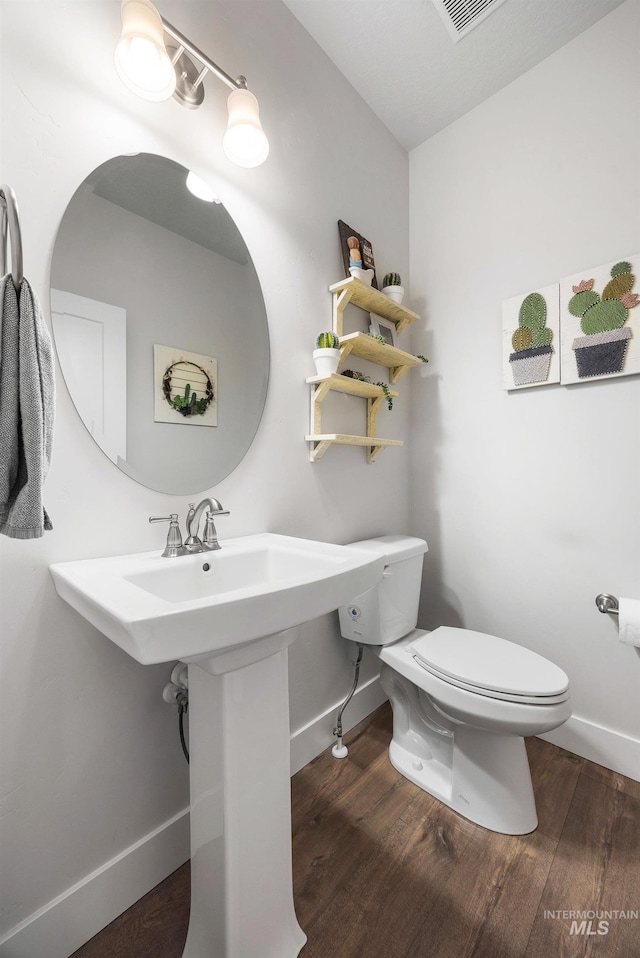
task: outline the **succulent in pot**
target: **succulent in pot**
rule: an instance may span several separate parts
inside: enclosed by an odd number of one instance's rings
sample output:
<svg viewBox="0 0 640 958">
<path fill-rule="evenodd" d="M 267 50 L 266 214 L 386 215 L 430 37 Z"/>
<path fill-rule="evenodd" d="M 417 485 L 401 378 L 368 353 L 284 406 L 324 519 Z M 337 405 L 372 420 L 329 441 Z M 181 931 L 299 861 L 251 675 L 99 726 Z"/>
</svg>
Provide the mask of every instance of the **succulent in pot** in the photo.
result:
<svg viewBox="0 0 640 958">
<path fill-rule="evenodd" d="M 327 377 L 337 372 L 340 356 L 339 340 L 336 334 L 332 331 L 327 331 L 319 334 L 316 339 L 316 347 L 313 353 L 313 358 L 315 363 L 318 376 Z"/>
<path fill-rule="evenodd" d="M 381 388 L 389 411 L 393 410 L 393 398 L 388 384 L 383 381 L 378 381 L 374 384 Z M 369 383 L 373 383 L 370 377 L 358 371 L 348 369 L 342 372 L 343 376 L 362 382 Z"/>
<path fill-rule="evenodd" d="M 400 274 L 396 272 L 389 272 L 383 277 L 382 292 L 392 300 L 401 305 L 404 295 L 404 289 Z"/>
<path fill-rule="evenodd" d="M 519 313 L 519 326 L 512 336 L 512 343 L 514 350 L 509 359 L 515 386 L 521 386 L 547 381 L 553 349 L 551 345 L 553 333 L 546 325 L 546 301 L 540 293 L 534 292 L 526 296 L 521 305 Z"/>
<path fill-rule="evenodd" d="M 583 378 L 620 373 L 623 368 L 628 343 L 632 335 L 631 329 L 624 325 L 631 309 L 638 305 L 640 300 L 637 294 L 631 292 L 635 279 L 631 271 L 631 263 L 622 260 L 611 268 L 611 279 L 604 288 L 601 296 L 593 290 L 594 279 L 584 280 L 572 288 L 574 294 L 567 306 L 573 316 L 580 317 L 583 336 L 575 338 L 572 345 L 575 354 L 578 377 Z"/>
</svg>

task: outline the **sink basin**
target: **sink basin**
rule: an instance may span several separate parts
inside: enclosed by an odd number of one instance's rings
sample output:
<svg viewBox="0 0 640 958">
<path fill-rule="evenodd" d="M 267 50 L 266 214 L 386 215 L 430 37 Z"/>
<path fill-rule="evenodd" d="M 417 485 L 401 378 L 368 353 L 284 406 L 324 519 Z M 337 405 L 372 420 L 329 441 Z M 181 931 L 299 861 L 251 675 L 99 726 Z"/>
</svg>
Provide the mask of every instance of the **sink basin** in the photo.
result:
<svg viewBox="0 0 640 958">
<path fill-rule="evenodd" d="M 331 611 L 381 581 L 384 560 L 350 547 L 267 533 L 222 541 L 222 550 L 171 559 L 161 557 L 158 552 L 57 563 L 49 567 L 59 595 L 116 644 L 143 665 L 178 660 L 196 660 L 282 632 Z"/>
</svg>

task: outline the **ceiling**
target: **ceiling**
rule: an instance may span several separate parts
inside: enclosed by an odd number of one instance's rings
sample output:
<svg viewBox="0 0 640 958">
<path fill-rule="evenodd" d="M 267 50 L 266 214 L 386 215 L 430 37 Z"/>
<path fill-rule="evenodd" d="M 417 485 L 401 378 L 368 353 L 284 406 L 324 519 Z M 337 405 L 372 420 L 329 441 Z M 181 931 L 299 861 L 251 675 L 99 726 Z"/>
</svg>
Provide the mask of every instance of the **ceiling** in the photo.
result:
<svg viewBox="0 0 640 958">
<path fill-rule="evenodd" d="M 140 153 L 115 157 L 102 164 L 88 176 L 82 188 L 114 204 L 218 254 L 243 265 L 249 260 L 248 250 L 231 216 L 219 202 L 205 202 L 195 197 L 186 186 L 187 170 L 175 161 L 154 154 Z"/>
<path fill-rule="evenodd" d="M 453 41 L 431 0 L 284 0 L 286 5 L 399 142 L 409 151 L 516 79 L 620 5 L 625 0 L 506 0 L 457 43 Z"/>
</svg>

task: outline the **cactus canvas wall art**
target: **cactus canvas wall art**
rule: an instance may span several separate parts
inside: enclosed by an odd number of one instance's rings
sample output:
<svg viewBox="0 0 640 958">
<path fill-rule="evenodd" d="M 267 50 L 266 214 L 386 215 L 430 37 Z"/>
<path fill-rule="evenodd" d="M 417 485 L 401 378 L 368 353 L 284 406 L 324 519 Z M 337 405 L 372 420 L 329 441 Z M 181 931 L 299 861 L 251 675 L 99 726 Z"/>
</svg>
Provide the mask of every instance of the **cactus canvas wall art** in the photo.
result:
<svg viewBox="0 0 640 958">
<path fill-rule="evenodd" d="M 562 383 L 566 384 L 640 373 L 640 253 L 596 268 L 585 270 L 561 281 L 562 377 Z"/>
<path fill-rule="evenodd" d="M 502 314 L 503 320 L 503 385 L 506 390 L 518 389 L 560 382 L 559 342 L 559 284 L 518 295 L 503 302 Z"/>
</svg>

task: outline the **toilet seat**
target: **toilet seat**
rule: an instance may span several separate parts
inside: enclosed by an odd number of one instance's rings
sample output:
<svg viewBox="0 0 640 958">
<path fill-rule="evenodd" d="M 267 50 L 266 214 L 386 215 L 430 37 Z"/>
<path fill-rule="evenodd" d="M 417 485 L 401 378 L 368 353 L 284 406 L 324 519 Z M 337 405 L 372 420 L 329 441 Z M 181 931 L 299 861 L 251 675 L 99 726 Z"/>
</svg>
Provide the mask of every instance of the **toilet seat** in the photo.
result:
<svg viewBox="0 0 640 958">
<path fill-rule="evenodd" d="M 412 641 L 409 651 L 418 665 L 442 681 L 478 695 L 522 704 L 551 705 L 566 701 L 569 697 L 569 681 L 563 670 L 540 655 L 506 640 L 488 634 L 462 629 L 442 626 Z"/>
</svg>

